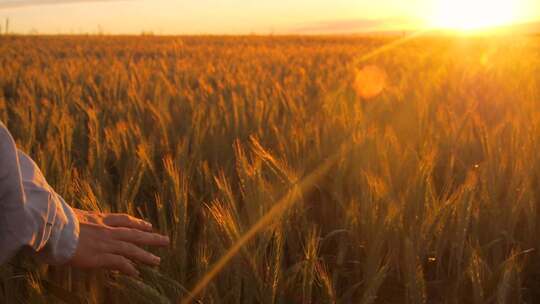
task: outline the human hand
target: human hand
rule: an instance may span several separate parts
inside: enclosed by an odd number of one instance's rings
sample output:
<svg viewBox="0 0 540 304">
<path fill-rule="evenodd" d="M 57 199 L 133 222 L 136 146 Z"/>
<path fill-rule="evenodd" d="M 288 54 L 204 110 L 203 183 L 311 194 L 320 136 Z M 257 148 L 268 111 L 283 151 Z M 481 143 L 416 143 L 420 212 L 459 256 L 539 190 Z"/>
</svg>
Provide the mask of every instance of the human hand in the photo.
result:
<svg viewBox="0 0 540 304">
<path fill-rule="evenodd" d="M 112 227 L 120 227 L 131 228 L 143 231 L 152 232 L 152 224 L 143 220 L 133 217 L 127 214 L 117 213 L 103 213 L 95 211 L 88 211 L 74 208 L 73 210 L 76 215 L 79 222 L 92 223 L 92 224 L 109 226 Z"/>
<path fill-rule="evenodd" d="M 152 228 L 151 224 L 142 220 L 123 214 L 107 214 L 95 212 L 90 212 L 74 209 L 75 213 L 80 222 L 80 233 L 78 246 L 74 255 L 68 263 L 70 266 L 89 269 L 94 268 L 102 268 L 106 269 L 117 270 L 127 275 L 138 276 L 139 274 L 135 267 L 133 262 L 141 262 L 145 264 L 156 266 L 160 264 L 160 258 L 142 249 L 137 245 L 143 245 L 163 247 L 169 245 L 169 238 L 152 232 Z"/>
</svg>

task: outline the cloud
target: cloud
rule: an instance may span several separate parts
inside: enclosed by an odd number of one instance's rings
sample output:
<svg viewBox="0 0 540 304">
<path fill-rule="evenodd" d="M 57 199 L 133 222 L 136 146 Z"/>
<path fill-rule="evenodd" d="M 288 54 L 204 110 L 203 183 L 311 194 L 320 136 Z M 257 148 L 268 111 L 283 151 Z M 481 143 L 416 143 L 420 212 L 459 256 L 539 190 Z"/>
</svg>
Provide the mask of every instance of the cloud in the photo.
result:
<svg viewBox="0 0 540 304">
<path fill-rule="evenodd" d="M 71 3 L 94 2 L 117 2 L 122 0 L 0 0 L 0 9 L 5 9 L 22 7 L 29 6 L 45 5 L 54 4 L 67 4 Z"/>
<path fill-rule="evenodd" d="M 302 25 L 292 29 L 293 32 L 302 33 L 335 33 L 358 32 L 374 31 L 392 29 L 400 29 L 400 27 L 409 27 L 413 24 L 412 20 L 401 18 L 387 18 L 385 19 L 362 19 L 340 20 L 334 20 L 311 23 Z"/>
</svg>

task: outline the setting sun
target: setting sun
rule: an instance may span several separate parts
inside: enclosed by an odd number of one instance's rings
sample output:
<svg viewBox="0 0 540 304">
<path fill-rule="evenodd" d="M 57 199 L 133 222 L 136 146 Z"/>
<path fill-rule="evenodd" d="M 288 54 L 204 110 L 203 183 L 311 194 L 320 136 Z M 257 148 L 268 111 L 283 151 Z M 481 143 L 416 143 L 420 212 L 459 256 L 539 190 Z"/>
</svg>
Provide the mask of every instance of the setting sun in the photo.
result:
<svg viewBox="0 0 540 304">
<path fill-rule="evenodd" d="M 436 14 L 432 21 L 433 25 L 440 28 L 462 30 L 474 30 L 506 25 L 516 21 L 516 11 L 517 1 L 507 0 L 439 0 L 436 9 Z"/>
</svg>

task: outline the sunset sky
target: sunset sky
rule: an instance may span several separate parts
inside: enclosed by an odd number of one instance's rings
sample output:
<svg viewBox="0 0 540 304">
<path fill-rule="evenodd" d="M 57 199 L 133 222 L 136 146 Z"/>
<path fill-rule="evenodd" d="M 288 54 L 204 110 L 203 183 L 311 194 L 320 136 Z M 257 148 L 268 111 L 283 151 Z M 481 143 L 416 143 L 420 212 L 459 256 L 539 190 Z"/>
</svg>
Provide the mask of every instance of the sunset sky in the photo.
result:
<svg viewBox="0 0 540 304">
<path fill-rule="evenodd" d="M 536 0 L 379 0 L 175 0 L 88 1 L 80 0 L 65 1 L 51 0 L 0 0 L 0 19 L 10 18 L 10 28 L 13 32 L 24 33 L 35 31 L 42 33 L 94 33 L 99 31 L 112 34 L 137 34 L 144 31 L 159 34 L 192 34 L 293 33 L 329 33 L 418 29 L 435 26 L 443 26 L 467 28 L 485 25 L 529 22 L 540 20 L 540 3 Z"/>
</svg>

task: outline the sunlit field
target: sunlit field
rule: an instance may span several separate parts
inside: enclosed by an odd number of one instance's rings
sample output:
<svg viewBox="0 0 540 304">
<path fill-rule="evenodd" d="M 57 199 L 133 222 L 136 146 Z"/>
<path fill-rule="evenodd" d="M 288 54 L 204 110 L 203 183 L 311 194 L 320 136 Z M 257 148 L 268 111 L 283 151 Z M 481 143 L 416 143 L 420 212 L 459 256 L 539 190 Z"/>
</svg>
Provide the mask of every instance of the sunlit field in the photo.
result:
<svg viewBox="0 0 540 304">
<path fill-rule="evenodd" d="M 19 146 L 36 160 L 52 186 L 76 208 L 130 213 L 152 221 L 157 230 L 171 236 L 172 248 L 154 252 L 162 257 L 160 269 L 142 268 L 140 281 L 111 272 L 88 272 L 41 265 L 23 254 L 0 268 L 0 303 L 436 303 L 540 303 L 540 37 L 529 36 L 496 37 L 421 37 L 395 42 L 402 37 L 115 37 L 111 36 L 49 37 L 0 37 L 0 118 L 12 132 Z"/>
</svg>

